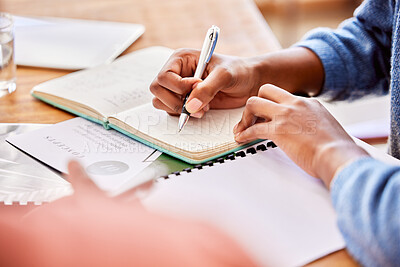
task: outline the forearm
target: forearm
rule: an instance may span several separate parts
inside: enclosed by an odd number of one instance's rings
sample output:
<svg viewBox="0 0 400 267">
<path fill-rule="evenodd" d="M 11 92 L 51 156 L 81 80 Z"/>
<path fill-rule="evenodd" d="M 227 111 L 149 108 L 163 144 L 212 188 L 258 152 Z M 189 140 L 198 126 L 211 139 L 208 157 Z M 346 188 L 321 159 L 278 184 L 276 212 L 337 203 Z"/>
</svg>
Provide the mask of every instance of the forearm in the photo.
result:
<svg viewBox="0 0 400 267">
<path fill-rule="evenodd" d="M 355 13 L 354 17 L 341 23 L 338 29 L 334 30 L 327 28 L 320 28 L 310 31 L 303 40 L 294 45 L 298 47 L 305 47 L 313 51 L 317 54 L 323 65 L 325 76 L 323 87 L 320 93 L 325 99 L 334 100 L 354 100 L 366 95 L 373 94 L 381 95 L 387 93 L 389 89 L 390 76 L 392 37 L 394 27 L 393 23 L 395 20 L 395 1 L 371 0 L 365 0 L 362 5 Z"/>
<path fill-rule="evenodd" d="M 331 188 L 332 200 L 338 216 L 338 223 L 349 251 L 363 266 L 393 266 L 398 264 L 400 260 L 400 197 L 399 193 L 400 183 L 400 166 L 392 166 L 371 158 L 363 158 L 352 163 L 341 171 L 334 180 Z"/>
<path fill-rule="evenodd" d="M 273 84 L 282 88 L 294 94 L 312 96 L 318 95 L 323 85 L 324 79 L 324 70 L 321 62 L 317 55 L 307 48 L 299 47 L 295 47 L 271 53 L 262 56 L 251 58 L 250 60 L 252 64 L 259 87 L 264 84 Z"/>
</svg>

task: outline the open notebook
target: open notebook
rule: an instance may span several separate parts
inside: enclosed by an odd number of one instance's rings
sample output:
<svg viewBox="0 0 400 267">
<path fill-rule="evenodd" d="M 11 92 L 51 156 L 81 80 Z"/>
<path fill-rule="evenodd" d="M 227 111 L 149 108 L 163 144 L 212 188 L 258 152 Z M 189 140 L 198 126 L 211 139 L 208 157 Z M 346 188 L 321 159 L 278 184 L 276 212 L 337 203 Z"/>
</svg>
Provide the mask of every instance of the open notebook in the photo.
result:
<svg viewBox="0 0 400 267">
<path fill-rule="evenodd" d="M 202 120 L 192 118 L 182 132 L 178 134 L 178 117 L 170 116 L 166 112 L 154 109 L 151 102 L 153 96 L 149 90 L 149 86 L 171 54 L 173 50 L 163 47 L 151 47 L 124 56 L 112 63 L 91 69 L 79 71 L 35 86 L 32 91 L 32 95 L 46 102 L 80 116 L 102 124 L 107 128 L 113 128 L 145 144 L 192 164 L 205 162 L 244 147 L 235 142 L 232 130 L 234 126 L 241 118 L 242 109 L 218 110 L 210 110 Z"/>
</svg>

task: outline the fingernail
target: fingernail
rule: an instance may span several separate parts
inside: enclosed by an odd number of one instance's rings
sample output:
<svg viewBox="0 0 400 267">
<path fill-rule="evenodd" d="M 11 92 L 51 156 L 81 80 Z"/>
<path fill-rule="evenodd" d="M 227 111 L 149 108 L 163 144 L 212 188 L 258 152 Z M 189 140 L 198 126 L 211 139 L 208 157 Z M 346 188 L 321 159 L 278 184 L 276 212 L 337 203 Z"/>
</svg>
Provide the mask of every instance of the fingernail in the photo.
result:
<svg viewBox="0 0 400 267">
<path fill-rule="evenodd" d="M 207 112 L 210 110 L 210 107 L 208 103 L 203 109 L 206 113 Z"/>
<path fill-rule="evenodd" d="M 236 140 L 240 139 L 241 132 L 238 132 L 240 133 L 236 133 L 234 136 L 235 141 Z"/>
<path fill-rule="evenodd" d="M 186 105 L 186 110 L 190 113 L 196 113 L 201 107 L 203 103 L 197 98 L 193 98 L 193 99 L 189 101 Z"/>
<path fill-rule="evenodd" d="M 192 114 L 190 115 L 196 118 L 202 118 L 204 113 L 200 111 Z"/>
<path fill-rule="evenodd" d="M 238 124 L 236 124 L 233 129 L 233 133 L 236 134 L 237 132 Z"/>
</svg>

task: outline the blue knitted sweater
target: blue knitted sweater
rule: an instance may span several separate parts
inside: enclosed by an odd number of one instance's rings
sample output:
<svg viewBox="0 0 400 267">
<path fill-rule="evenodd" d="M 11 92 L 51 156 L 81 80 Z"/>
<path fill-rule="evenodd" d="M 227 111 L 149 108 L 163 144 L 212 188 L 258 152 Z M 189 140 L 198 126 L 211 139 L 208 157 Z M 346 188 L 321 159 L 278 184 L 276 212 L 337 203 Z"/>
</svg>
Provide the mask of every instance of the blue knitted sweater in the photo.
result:
<svg viewBox="0 0 400 267">
<path fill-rule="evenodd" d="M 319 28 L 309 33 L 304 40 L 295 45 L 309 48 L 319 56 L 323 64 L 325 72 L 325 80 L 322 95 L 332 100 L 353 100 L 368 95 L 391 94 L 391 118 L 390 153 L 395 157 L 400 159 L 400 31 L 400 23 L 399 0 L 364 0 L 363 4 L 356 10 L 354 17 L 342 23 L 337 30 Z M 341 171 L 335 178 L 331 188 L 331 192 L 333 203 L 338 215 L 338 224 L 346 242 L 348 251 L 364 266 L 400 266 L 400 167 L 392 166 L 371 158 L 363 158 L 352 163 Z"/>
</svg>

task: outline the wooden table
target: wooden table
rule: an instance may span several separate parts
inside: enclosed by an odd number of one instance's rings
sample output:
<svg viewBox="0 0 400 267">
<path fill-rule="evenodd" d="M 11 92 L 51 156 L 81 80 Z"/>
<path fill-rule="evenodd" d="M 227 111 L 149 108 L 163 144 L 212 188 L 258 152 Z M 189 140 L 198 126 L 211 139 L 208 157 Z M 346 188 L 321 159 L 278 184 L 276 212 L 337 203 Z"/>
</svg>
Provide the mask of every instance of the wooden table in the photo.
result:
<svg viewBox="0 0 400 267">
<path fill-rule="evenodd" d="M 221 35 L 216 52 L 244 56 L 251 56 L 280 49 L 280 45 L 252 0 L 109 0 L 0 0 L 0 10 L 14 14 L 21 15 L 48 16 L 139 23 L 145 25 L 146 31 L 143 36 L 132 45 L 125 53 L 149 46 L 160 45 L 176 49 L 183 47 L 198 48 L 202 42 L 206 31 L 213 23 L 221 28 Z M 44 81 L 67 74 L 69 71 L 22 67 L 17 68 L 17 91 L 0 99 L 0 122 L 49 123 L 56 123 L 73 117 L 72 115 L 47 105 L 31 97 L 29 93 L 33 86 Z M 344 249 L 310 264 L 310 266 L 352 266 L 356 265 Z"/>
<path fill-rule="evenodd" d="M 0 5 L 0 10 L 20 15 L 53 16 L 138 23 L 145 25 L 147 32 L 125 52 L 130 52 L 142 48 L 155 45 L 161 45 L 176 49 L 176 48 L 187 47 L 199 49 L 204 39 L 204 34 L 213 23 L 221 27 L 221 37 L 216 50 L 220 53 L 233 54 L 244 56 L 253 55 L 275 50 L 280 47 L 278 42 L 254 4 L 250 1 L 240 0 L 207 1 L 184 0 L 113 0 L 37 0 L 33 1 L 25 0 L 1 0 Z M 0 99 L 0 122 L 19 122 L 52 123 L 59 122 L 73 117 L 62 111 L 55 109 L 32 98 L 29 93 L 33 86 L 39 83 L 69 73 L 64 71 L 45 69 L 19 67 L 17 73 L 17 91 L 13 94 Z M 212 5 L 212 10 L 206 7 Z"/>
</svg>

